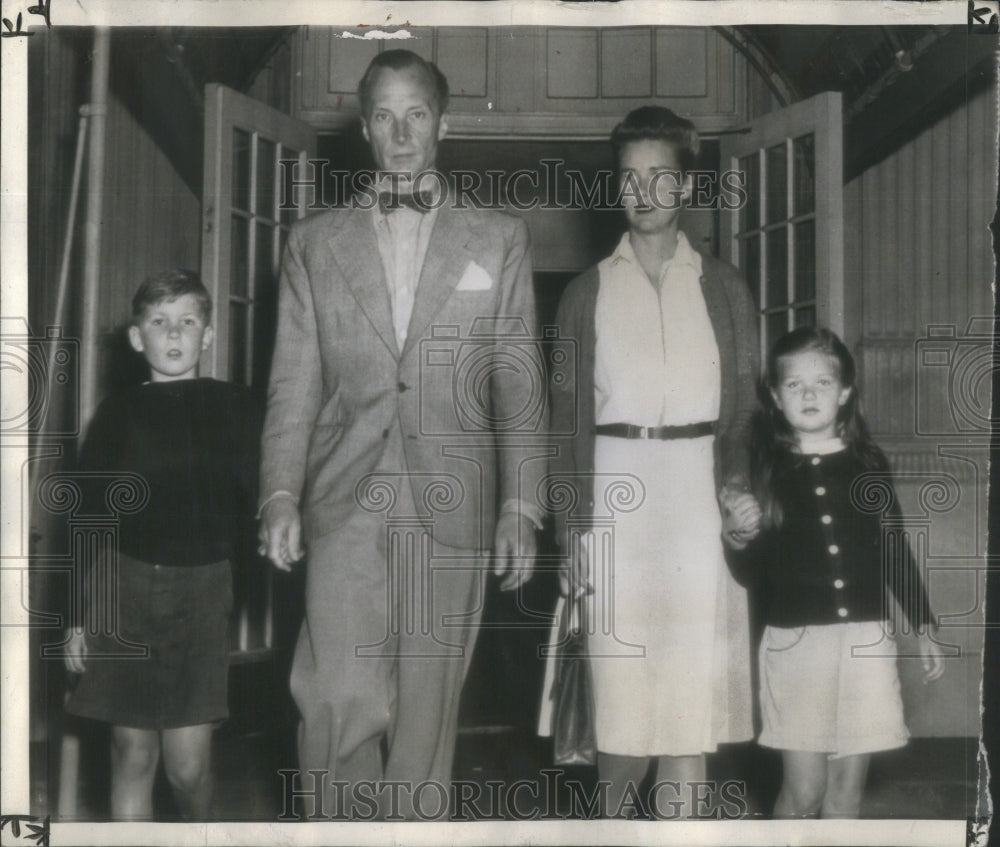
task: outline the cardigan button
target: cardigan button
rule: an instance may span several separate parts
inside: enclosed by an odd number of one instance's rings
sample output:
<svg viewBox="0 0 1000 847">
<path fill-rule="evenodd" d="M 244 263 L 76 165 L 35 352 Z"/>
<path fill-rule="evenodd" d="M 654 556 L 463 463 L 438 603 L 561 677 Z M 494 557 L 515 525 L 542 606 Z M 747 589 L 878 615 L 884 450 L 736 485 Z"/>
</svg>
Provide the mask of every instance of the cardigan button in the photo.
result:
<svg viewBox="0 0 1000 847">
<path fill-rule="evenodd" d="M 828 514 L 821 515 L 821 521 L 824 525 L 828 525 L 832 523 L 832 516 Z"/>
<path fill-rule="evenodd" d="M 815 466 L 815 465 L 819 465 L 821 461 L 819 456 L 813 456 L 811 460 L 811 464 Z"/>
<path fill-rule="evenodd" d="M 815 494 L 818 496 L 823 496 L 826 494 L 826 490 L 824 486 L 818 486 L 815 490 Z"/>
<path fill-rule="evenodd" d="M 848 609 L 842 607 L 837 610 L 838 617 L 844 618 L 847 617 L 848 613 Z"/>
<path fill-rule="evenodd" d="M 841 579 L 837 579 L 832 583 L 836 589 L 843 589 L 845 582 Z"/>
<path fill-rule="evenodd" d="M 832 555 L 837 555 L 840 551 L 840 547 L 836 544 L 831 544 L 828 548 L 828 552 Z"/>
</svg>

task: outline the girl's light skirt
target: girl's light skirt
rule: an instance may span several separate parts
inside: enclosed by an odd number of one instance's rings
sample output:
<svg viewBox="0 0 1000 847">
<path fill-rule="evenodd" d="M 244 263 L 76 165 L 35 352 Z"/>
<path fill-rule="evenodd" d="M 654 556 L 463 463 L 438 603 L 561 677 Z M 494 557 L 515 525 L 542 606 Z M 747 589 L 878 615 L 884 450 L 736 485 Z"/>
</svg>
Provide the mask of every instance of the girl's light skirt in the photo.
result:
<svg viewBox="0 0 1000 847">
<path fill-rule="evenodd" d="M 897 652 L 894 640 L 885 631 L 884 622 L 874 621 L 788 628 L 766 627 L 760 647 L 760 697 L 763 728 L 759 741 L 764 746 L 781 749 L 829 753 L 834 758 L 902 747 L 910 736 L 905 726 L 896 660 Z"/>
</svg>

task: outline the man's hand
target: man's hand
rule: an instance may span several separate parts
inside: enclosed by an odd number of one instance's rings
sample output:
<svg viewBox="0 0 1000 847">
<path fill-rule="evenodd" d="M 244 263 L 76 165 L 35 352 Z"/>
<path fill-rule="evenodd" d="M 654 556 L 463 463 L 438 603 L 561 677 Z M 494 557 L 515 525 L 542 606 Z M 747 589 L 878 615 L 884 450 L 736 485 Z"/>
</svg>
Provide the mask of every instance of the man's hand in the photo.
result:
<svg viewBox="0 0 1000 847">
<path fill-rule="evenodd" d="M 66 651 L 64 655 L 65 667 L 71 672 L 79 674 L 84 673 L 86 656 L 88 652 L 83 628 L 72 628 L 67 630 Z"/>
<path fill-rule="evenodd" d="M 298 508 L 290 498 L 278 497 L 265 504 L 262 512 L 258 534 L 260 545 L 257 552 L 267 557 L 277 568 L 290 572 L 292 563 L 301 559 L 306 554 L 301 544 L 301 520 Z"/>
<path fill-rule="evenodd" d="M 494 573 L 502 578 L 500 585 L 501 590 L 508 591 L 516 589 L 532 576 L 537 546 L 534 526 L 528 518 L 513 512 L 502 513 L 496 525 L 494 543 Z"/>
</svg>

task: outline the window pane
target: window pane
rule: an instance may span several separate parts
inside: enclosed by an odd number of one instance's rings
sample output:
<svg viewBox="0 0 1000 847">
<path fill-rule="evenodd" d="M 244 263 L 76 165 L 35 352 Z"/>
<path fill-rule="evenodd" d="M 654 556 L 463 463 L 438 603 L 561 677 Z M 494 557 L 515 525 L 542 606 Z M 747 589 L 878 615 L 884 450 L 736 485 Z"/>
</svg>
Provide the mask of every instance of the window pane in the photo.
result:
<svg viewBox="0 0 1000 847">
<path fill-rule="evenodd" d="M 810 220 L 794 225 L 795 289 L 795 301 L 812 300 L 815 296 L 815 278 L 816 274 L 815 255 L 815 220 Z"/>
<path fill-rule="evenodd" d="M 755 307 L 759 310 L 761 306 L 760 299 L 760 235 L 755 235 L 740 240 L 740 268 L 744 275 L 753 298 Z"/>
<path fill-rule="evenodd" d="M 300 192 L 313 190 L 307 187 L 300 189 L 291 189 L 292 179 L 299 180 L 307 178 L 302 164 L 296 165 L 300 152 L 290 148 L 281 146 L 281 158 L 286 162 L 281 169 L 283 184 L 279 203 L 290 208 L 281 208 L 280 217 L 283 224 L 289 225 L 299 218 L 296 205 L 301 195 L 303 202 L 308 202 L 308 195 Z"/>
<path fill-rule="evenodd" d="M 774 223 L 788 218 L 787 199 L 787 155 L 785 143 L 768 148 L 766 152 L 766 183 L 767 187 L 766 206 L 766 219 L 768 223 Z"/>
<path fill-rule="evenodd" d="M 246 379 L 247 329 L 246 322 L 247 308 L 246 304 L 237 302 L 230 302 L 229 315 L 229 381 L 245 385 Z"/>
<path fill-rule="evenodd" d="M 795 311 L 795 327 L 810 326 L 815 326 L 815 307 L 811 306 L 800 308 Z"/>
<path fill-rule="evenodd" d="M 274 258 L 273 254 L 274 226 L 263 222 L 258 222 L 256 226 L 254 299 L 259 298 L 262 291 L 270 285 L 274 275 Z"/>
<path fill-rule="evenodd" d="M 766 233 L 767 245 L 766 307 L 771 308 L 788 303 L 787 227 L 781 227 Z"/>
<path fill-rule="evenodd" d="M 812 133 L 793 140 L 793 183 L 794 201 L 793 214 L 797 216 L 814 211 L 815 189 L 815 141 Z"/>
<path fill-rule="evenodd" d="M 788 311 L 781 311 L 779 312 L 766 315 L 766 349 L 770 350 L 778 339 L 788 331 Z"/>
<path fill-rule="evenodd" d="M 248 221 L 244 217 L 234 214 L 232 218 L 231 237 L 230 292 L 234 297 L 247 297 L 249 290 L 248 274 L 249 270 L 249 232 Z"/>
<path fill-rule="evenodd" d="M 250 207 L 250 134 L 243 130 L 234 127 L 233 139 L 232 205 L 236 208 L 249 211 Z"/>
<path fill-rule="evenodd" d="M 275 220 L 275 192 L 274 188 L 276 147 L 272 141 L 258 137 L 257 180 L 256 213 L 271 220 Z"/>
<path fill-rule="evenodd" d="M 740 211 L 740 232 L 746 232 L 758 228 L 760 224 L 759 206 L 760 198 L 760 187 L 759 156 L 755 153 L 740 159 L 739 165 L 744 174 L 747 203 Z"/>
</svg>

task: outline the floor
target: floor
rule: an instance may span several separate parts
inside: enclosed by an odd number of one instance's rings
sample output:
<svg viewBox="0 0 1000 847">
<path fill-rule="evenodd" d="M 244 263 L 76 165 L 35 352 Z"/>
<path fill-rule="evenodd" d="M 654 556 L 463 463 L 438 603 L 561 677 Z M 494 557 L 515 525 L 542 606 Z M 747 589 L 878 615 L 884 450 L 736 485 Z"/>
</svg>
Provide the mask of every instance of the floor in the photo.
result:
<svg viewBox="0 0 1000 847">
<path fill-rule="evenodd" d="M 564 768 L 557 776 L 551 767 L 551 744 L 528 731 L 511 728 L 466 728 L 460 733 L 453 778 L 468 783 L 476 798 L 465 809 L 465 819 L 581 818 L 589 816 L 582 804 L 594 791 L 596 769 L 584 766 Z M 973 738 L 915 739 L 905 748 L 876 755 L 873 760 L 862 810 L 864 818 L 966 819 L 974 813 L 976 797 L 975 759 L 977 743 Z M 283 779 L 278 770 L 295 766 L 273 739 L 259 732 L 244 734 L 224 725 L 214 739 L 215 805 L 219 820 L 276 821 L 283 812 Z M 732 745 L 709 758 L 709 780 L 731 781 L 725 792 L 728 802 L 703 805 L 705 818 L 768 817 L 780 776 L 780 762 L 773 752 L 751 745 Z M 77 820 L 107 820 L 107 740 L 97 735 L 83 741 L 81 774 Z M 533 786 L 519 791 L 512 806 L 490 792 L 489 783 L 508 785 L 523 779 Z M 159 819 L 176 819 L 176 812 L 161 773 L 156 798 Z M 46 791 L 39 785 L 35 815 L 55 814 L 54 803 L 46 802 Z M 308 815 L 298 805 L 289 812 Z"/>
</svg>

